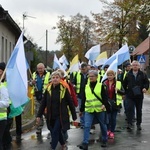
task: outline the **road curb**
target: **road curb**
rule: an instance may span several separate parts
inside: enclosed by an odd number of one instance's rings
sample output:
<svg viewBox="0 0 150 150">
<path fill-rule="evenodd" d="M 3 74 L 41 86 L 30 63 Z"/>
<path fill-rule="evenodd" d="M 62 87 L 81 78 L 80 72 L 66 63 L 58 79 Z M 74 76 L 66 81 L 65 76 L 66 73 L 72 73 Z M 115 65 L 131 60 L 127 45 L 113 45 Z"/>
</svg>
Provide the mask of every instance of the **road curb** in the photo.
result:
<svg viewBox="0 0 150 150">
<path fill-rule="evenodd" d="M 34 119 L 32 120 L 27 123 L 23 125 L 22 126 L 22 131 L 25 132 L 23 131 L 28 130 L 34 127 L 35 126 L 36 120 Z M 16 134 L 16 128 L 14 128 L 10 130 L 12 136 L 15 136 Z"/>
</svg>

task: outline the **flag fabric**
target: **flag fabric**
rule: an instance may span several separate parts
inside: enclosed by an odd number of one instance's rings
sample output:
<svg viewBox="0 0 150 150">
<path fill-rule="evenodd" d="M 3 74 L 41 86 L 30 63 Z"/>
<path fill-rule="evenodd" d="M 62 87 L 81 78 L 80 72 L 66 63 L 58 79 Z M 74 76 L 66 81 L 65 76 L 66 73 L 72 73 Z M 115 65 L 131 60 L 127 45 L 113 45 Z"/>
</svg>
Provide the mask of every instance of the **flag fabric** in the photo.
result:
<svg viewBox="0 0 150 150">
<path fill-rule="evenodd" d="M 107 52 L 105 51 L 101 53 L 100 53 L 98 57 L 96 59 L 95 65 L 98 66 L 103 65 L 107 60 Z"/>
<path fill-rule="evenodd" d="M 69 69 L 70 73 L 71 73 L 75 71 L 79 71 L 79 62 L 78 53 L 72 60 L 70 64 L 70 68 Z"/>
<path fill-rule="evenodd" d="M 88 65 L 93 66 L 95 63 L 94 59 L 93 61 L 91 60 L 89 60 L 88 63 Z"/>
<path fill-rule="evenodd" d="M 28 102 L 27 89 L 28 89 L 27 72 L 27 62 L 25 56 L 23 40 L 23 32 L 22 32 L 13 51 L 6 67 L 6 74 L 7 86 L 10 98 L 15 108 L 20 106 Z"/>
<path fill-rule="evenodd" d="M 107 80 L 107 73 L 109 70 L 113 70 L 116 74 L 117 76 L 118 64 L 118 55 L 116 55 L 116 58 L 109 67 L 105 73 L 101 81 L 102 83 L 106 78 Z"/>
<path fill-rule="evenodd" d="M 57 68 L 61 69 L 62 67 L 62 66 L 59 61 L 56 55 L 57 54 L 54 54 L 53 67 L 54 70 L 59 69 Z"/>
<path fill-rule="evenodd" d="M 61 65 L 55 53 L 54 55 L 53 68 L 54 70 L 59 69 L 63 70 L 66 77 L 67 74 L 64 67 Z"/>
<path fill-rule="evenodd" d="M 108 58 L 106 62 L 104 63 L 102 68 L 104 68 L 105 65 L 110 65 L 116 58 L 117 55 L 118 57 L 118 65 L 120 65 L 127 60 L 131 59 L 130 58 L 129 48 L 128 48 L 127 44 L 123 46 L 118 50 L 118 51 L 109 58 Z"/>
<path fill-rule="evenodd" d="M 92 47 L 86 52 L 85 57 L 88 59 L 92 61 L 96 60 L 97 57 L 100 53 L 100 44 L 97 45 Z"/>
<path fill-rule="evenodd" d="M 68 61 L 65 55 L 64 54 L 59 58 L 59 62 L 66 65 L 69 65 Z"/>
</svg>

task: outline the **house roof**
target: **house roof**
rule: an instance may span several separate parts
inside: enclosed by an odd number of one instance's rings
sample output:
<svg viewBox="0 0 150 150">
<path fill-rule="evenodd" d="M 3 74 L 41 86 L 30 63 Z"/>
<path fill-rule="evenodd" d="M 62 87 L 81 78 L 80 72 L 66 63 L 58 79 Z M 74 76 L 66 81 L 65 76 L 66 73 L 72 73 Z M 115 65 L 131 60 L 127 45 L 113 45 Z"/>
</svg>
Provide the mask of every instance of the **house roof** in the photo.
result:
<svg viewBox="0 0 150 150">
<path fill-rule="evenodd" d="M 149 37 L 146 39 L 139 45 L 135 48 L 135 51 L 133 51 L 132 55 L 137 55 L 146 54 L 149 50 L 150 52 L 150 37 Z"/>
<path fill-rule="evenodd" d="M 3 22 L 11 31 L 12 32 L 15 34 L 16 38 L 17 39 L 18 39 L 21 33 L 22 32 L 20 28 L 17 24 L 12 18 L 9 14 L 8 11 L 4 10 L 4 9 L 0 4 L 0 22 Z M 24 40 L 26 40 L 26 38 L 24 35 Z"/>
</svg>

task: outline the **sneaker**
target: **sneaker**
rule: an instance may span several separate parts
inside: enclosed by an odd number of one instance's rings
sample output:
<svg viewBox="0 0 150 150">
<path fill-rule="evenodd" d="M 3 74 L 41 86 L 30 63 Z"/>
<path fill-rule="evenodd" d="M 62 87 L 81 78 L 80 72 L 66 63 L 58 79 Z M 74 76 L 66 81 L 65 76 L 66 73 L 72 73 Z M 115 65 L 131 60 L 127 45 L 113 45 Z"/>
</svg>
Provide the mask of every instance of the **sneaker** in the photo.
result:
<svg viewBox="0 0 150 150">
<path fill-rule="evenodd" d="M 114 133 L 112 132 L 110 132 L 109 137 L 110 139 L 114 139 Z"/>
<path fill-rule="evenodd" d="M 102 142 L 101 147 L 107 147 L 107 143 L 106 142 Z"/>
<path fill-rule="evenodd" d="M 137 125 L 137 130 L 141 131 L 142 129 L 141 125 Z"/>
<path fill-rule="evenodd" d="M 107 136 L 109 136 L 111 132 L 109 129 L 107 132 Z"/>
</svg>

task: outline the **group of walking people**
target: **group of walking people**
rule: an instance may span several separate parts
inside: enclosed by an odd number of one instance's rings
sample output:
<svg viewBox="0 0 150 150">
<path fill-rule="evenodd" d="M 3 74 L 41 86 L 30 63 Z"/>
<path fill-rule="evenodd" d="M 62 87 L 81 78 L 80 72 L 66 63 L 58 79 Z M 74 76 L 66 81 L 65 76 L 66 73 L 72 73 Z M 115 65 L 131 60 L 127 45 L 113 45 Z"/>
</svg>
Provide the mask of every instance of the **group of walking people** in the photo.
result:
<svg viewBox="0 0 150 150">
<path fill-rule="evenodd" d="M 140 64 L 135 60 L 130 64 L 129 62 L 125 64 L 125 69 L 121 75 L 109 69 L 109 65 L 104 66 L 104 69 L 95 66 L 91 66 L 85 63 L 82 63 L 78 72 L 73 72 L 68 76 L 60 69 L 56 70 L 51 73 L 46 70 L 44 64 L 40 62 L 37 66 L 37 70 L 33 74 L 30 84 L 33 88 L 31 92 L 34 96 L 35 101 L 36 127 L 36 133 L 39 138 L 42 134 L 42 128 L 44 124 L 44 118 L 45 116 L 46 124 L 51 136 L 50 148 L 53 150 L 57 149 L 56 148 L 59 141 L 62 150 L 67 149 L 66 141 L 68 137 L 68 133 L 67 132 L 70 128 L 70 116 L 72 116 L 72 120 L 76 121 L 77 117 L 76 110 L 79 109 L 80 127 L 84 130 L 83 135 L 83 139 L 79 147 L 81 149 L 88 150 L 89 144 L 90 130 L 94 127 L 95 123 L 100 125 L 101 139 L 101 147 L 107 147 L 108 138 L 115 139 L 115 130 L 117 122 L 117 114 L 124 105 L 125 114 L 127 118 L 127 130 L 132 130 L 133 126 L 133 118 L 136 117 L 137 130 L 142 130 L 141 124 L 142 122 L 142 107 L 144 95 L 149 87 L 149 82 L 148 78 L 146 74 L 140 70 Z M 6 127 L 8 116 L 8 109 L 10 105 L 10 102 L 6 84 L 1 82 L 0 89 L 0 150 L 3 150 L 3 142 L 4 128 Z M 106 72 L 107 77 L 102 83 L 101 80 Z M 0 73 L 4 70 L 0 63 Z M 75 100 L 74 95 L 71 93 L 76 93 L 75 95 L 78 102 L 74 102 Z M 78 103 L 78 107 L 76 109 L 76 104 Z"/>
<path fill-rule="evenodd" d="M 33 82 L 36 86 L 34 88 L 37 87 L 42 94 L 41 99 L 36 101 L 40 104 L 39 105 L 36 116 L 38 125 L 37 129 L 37 135 L 42 133 L 41 127 L 40 129 L 38 129 L 41 125 L 43 113 L 46 117 L 47 126 L 50 131 L 52 140 L 51 141 L 51 148 L 55 150 L 59 141 L 63 149 L 66 149 L 65 139 L 63 134 L 68 132 L 67 131 L 70 127 L 70 111 L 73 120 L 77 120 L 76 109 L 73 103 L 71 93 L 70 95 L 68 83 L 69 81 L 74 87 L 78 101 L 79 112 L 80 120 L 80 126 L 84 131 L 83 140 L 79 147 L 81 149 L 87 150 L 89 145 L 90 129 L 96 124 L 100 123 L 101 135 L 101 147 L 107 147 L 108 138 L 115 139 L 115 130 L 117 122 L 117 114 L 124 105 L 125 112 L 127 119 L 127 130 L 132 130 L 133 124 L 133 118 L 136 117 L 137 130 L 141 131 L 142 115 L 142 108 L 144 93 L 148 90 L 149 86 L 149 82 L 148 78 L 146 74 L 140 70 L 140 66 L 139 62 L 134 60 L 131 64 L 128 61 L 125 65 L 125 69 L 120 78 L 117 78 L 117 74 L 112 70 L 107 70 L 109 66 L 108 65 L 104 66 L 104 69 L 97 68 L 96 66 L 90 66 L 86 63 L 82 63 L 78 72 L 74 72 L 69 75 L 69 80 L 67 76 L 66 79 L 61 82 L 64 77 L 59 70 L 57 70 L 48 75 L 45 71 L 44 64 L 41 63 L 37 65 L 37 69 L 36 76 Z M 102 77 L 106 72 L 107 78 L 102 83 L 101 81 Z M 108 111 L 107 109 L 108 103 L 111 107 L 111 111 Z M 45 73 L 40 75 L 40 69 Z M 39 86 L 42 82 L 43 86 Z M 43 75 L 46 77 L 43 79 Z M 37 100 L 37 95 L 40 96 L 35 94 Z M 66 82 L 66 84 L 62 83 Z"/>
</svg>

